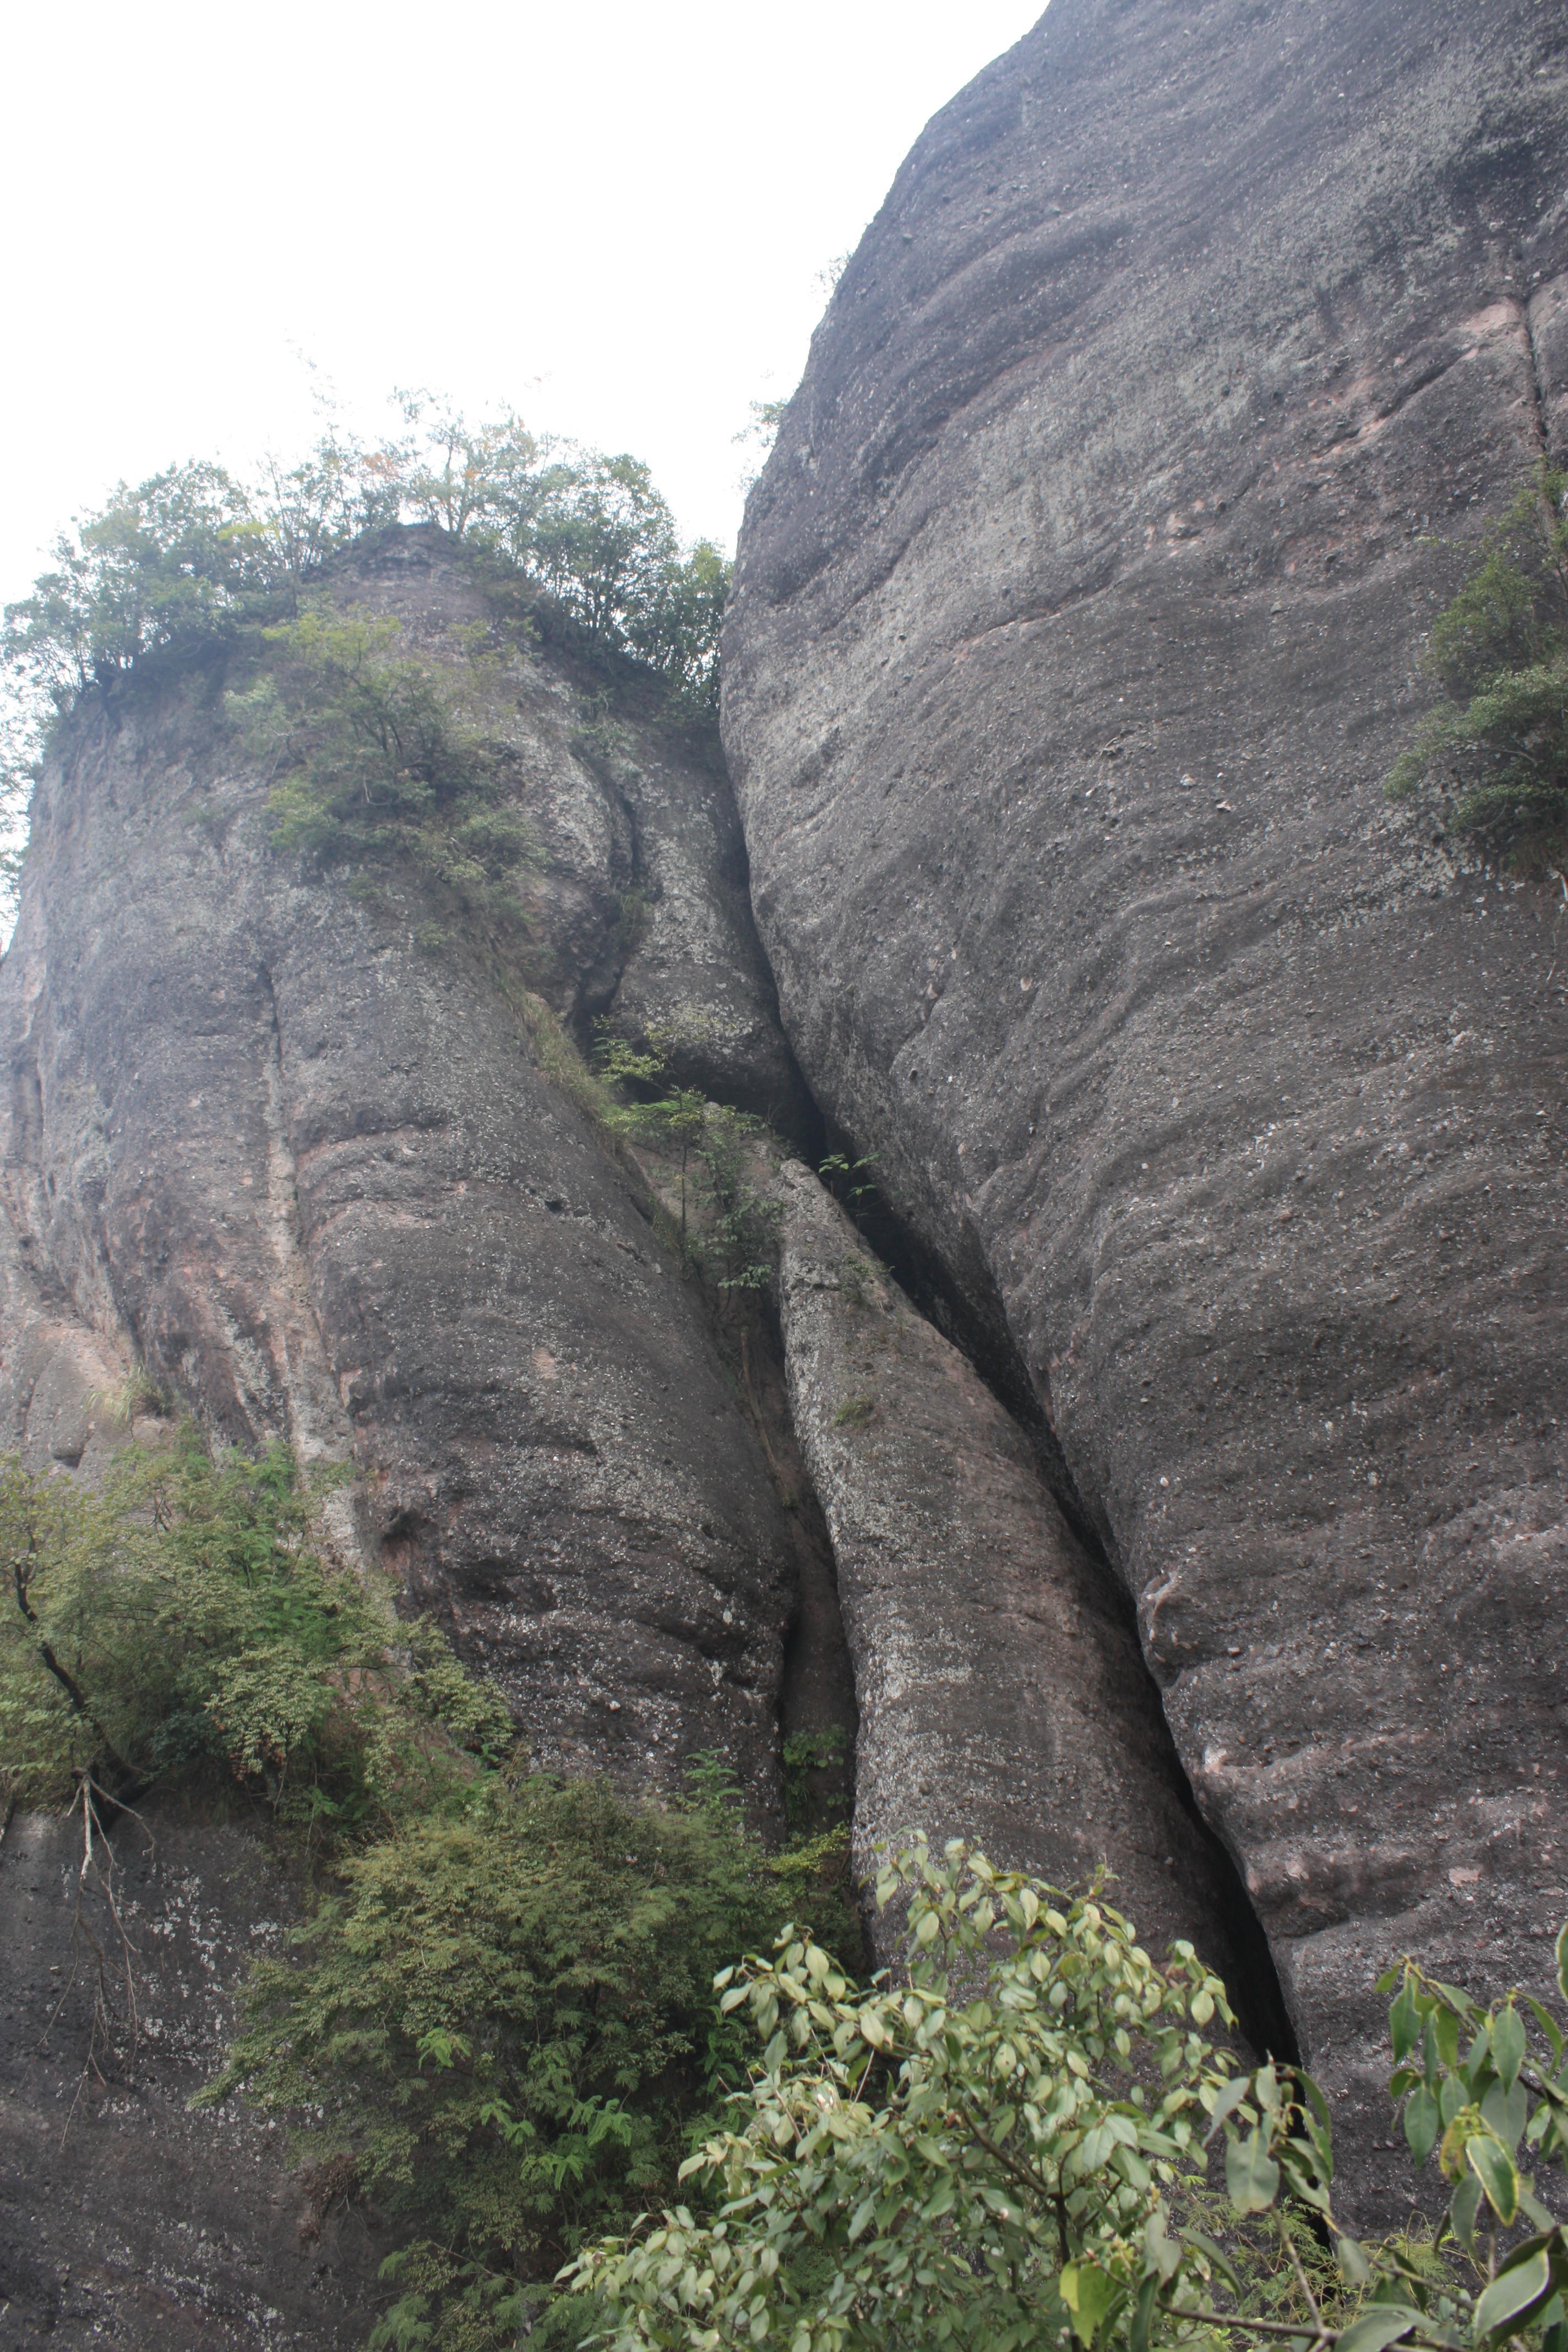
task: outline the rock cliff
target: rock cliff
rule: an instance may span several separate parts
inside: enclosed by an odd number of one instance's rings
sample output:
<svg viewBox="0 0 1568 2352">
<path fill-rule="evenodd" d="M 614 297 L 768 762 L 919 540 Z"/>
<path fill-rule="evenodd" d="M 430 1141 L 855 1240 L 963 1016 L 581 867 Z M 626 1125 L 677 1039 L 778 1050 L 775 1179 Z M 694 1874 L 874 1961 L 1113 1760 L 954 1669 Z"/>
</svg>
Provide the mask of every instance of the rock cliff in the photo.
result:
<svg viewBox="0 0 1568 2352">
<path fill-rule="evenodd" d="M 817 1118 L 786 1044 L 750 917 L 740 825 L 711 745 L 674 727 L 634 675 L 507 632 L 468 562 L 428 531 L 363 543 L 333 580 L 341 604 L 398 623 L 402 645 L 449 667 L 499 757 L 539 850 L 521 934 L 456 912 L 411 866 L 354 877 L 279 851 L 267 809 L 268 774 L 223 701 L 245 662 L 215 651 L 79 709 L 38 793 L 16 938 L 1 968 L 1 1361 L 9 1437 L 33 1467 L 90 1477 L 114 1445 L 161 1438 L 154 1391 L 245 1448 L 279 1439 L 361 1474 L 332 1506 L 331 1542 L 447 1629 L 459 1654 L 504 1691 L 540 1764 L 672 1793 L 694 1752 L 720 1751 L 762 1826 L 781 1826 L 781 1738 L 858 1729 L 856 1854 L 909 1829 L 967 1835 L 1063 1878 L 1108 1864 L 1147 1934 L 1189 1934 L 1249 1999 L 1248 2023 L 1279 2042 L 1233 1869 L 1193 1807 L 1123 1601 L 1047 1490 L 1038 1441 L 909 1298 L 787 1143 L 811 1141 Z M 131 2346 L 152 2341 L 165 2308 L 196 2334 L 336 2345 L 371 2301 L 374 2231 L 337 2216 L 328 2260 L 275 2134 L 237 2115 L 185 2116 L 178 2097 L 216 2059 L 259 1905 L 276 1927 L 289 1890 L 232 1825 L 182 1820 L 149 1857 L 128 1818 L 114 1832 L 133 1912 L 175 1974 L 141 1990 L 166 2009 L 203 1989 L 179 2050 L 126 2054 L 127 1995 L 65 2173 L 47 2152 L 53 2116 L 81 2081 L 83 2023 L 52 2020 L 55 1979 L 79 1960 L 68 1828 L 22 1815 L 0 1848 L 0 1903 L 14 1955 L 12 2160 L 74 2186 L 41 2240 L 22 2201 L 0 2235 L 22 2327 L 113 2326 Z M 680 1081 L 768 1119 L 751 1150 L 773 1292 L 748 1307 L 703 1286 L 676 1243 L 677 1161 L 626 1142 L 577 1053 L 601 1020 L 636 1045 L 659 1036 Z M 156 2191 L 105 2209 L 126 2130 L 145 2146 Z M 188 2243 L 193 2167 L 211 2240 Z"/>
<path fill-rule="evenodd" d="M 809 1083 L 1001 1364 L 1030 1385 L 1061 1454 L 1057 1471 L 1121 1580 L 1196 1800 L 1243 1871 L 1301 2040 L 1353 2152 L 1385 2134 L 1373 1977 L 1402 1948 L 1492 1984 L 1540 1977 L 1568 1898 L 1563 1808 L 1563 917 L 1559 890 L 1500 886 L 1379 792 L 1427 691 L 1414 667 L 1426 625 L 1461 577 L 1479 529 L 1547 450 L 1568 455 L 1568 36 L 1560 9 L 1531 0 L 1056 0 L 1036 29 L 931 123 L 843 277 L 747 515 L 725 648 L 724 732 L 784 1022 Z"/>
<path fill-rule="evenodd" d="M 679 1031 L 680 1075 L 796 1129 L 806 1110 L 750 920 L 739 828 L 712 740 L 671 727 L 636 676 L 499 631 L 502 655 L 474 664 L 469 633 L 492 620 L 468 564 L 416 530 L 362 547 L 334 583 L 342 603 L 399 623 L 405 643 L 468 680 L 539 853 L 521 953 L 404 873 L 370 892 L 272 849 L 265 773 L 223 711 L 233 667 L 218 653 L 79 710 L 38 793 L 18 929 L 0 971 L 0 1373 L 5 1438 L 33 1468 L 87 1475 L 142 1424 L 148 1385 L 230 1443 L 353 1464 L 355 1501 L 335 1497 L 332 1539 L 447 1629 L 461 1655 L 504 1691 L 542 1767 L 607 1770 L 637 1793 L 677 1790 L 693 1752 L 721 1753 L 761 1825 L 781 1825 L 780 1729 L 850 1709 L 830 1570 L 799 1537 L 699 1294 L 659 1234 L 650 1186 L 602 1126 L 578 1051 L 601 1014 L 640 1041 L 650 1027 Z M 184 2112 L 184 2096 L 216 2062 L 258 1904 L 276 1923 L 289 1892 L 239 1831 L 191 1821 L 146 1856 L 129 1820 L 112 1836 L 133 1895 L 141 2005 L 185 2014 L 179 2047 L 124 2052 L 128 1994 L 92 2080 L 82 2073 L 91 2018 L 53 2015 L 59 1987 L 91 1969 L 75 1916 L 71 1827 L 20 1815 L 0 1845 L 12 2085 L 0 2271 L 13 2340 L 152 2342 L 354 2344 L 368 2332 L 380 2247 L 355 2239 L 325 2267 L 278 2129 Z"/>
<path fill-rule="evenodd" d="M 16 1297 L 4 1328 L 26 1447 L 72 1458 L 55 1420 L 76 1355 L 115 1349 L 236 1444 L 275 1438 L 366 1466 L 366 1539 L 509 1694 L 543 1765 L 599 1765 L 620 1755 L 667 1786 L 693 1747 L 721 1748 L 763 1812 L 777 1807 L 776 1700 L 788 1601 L 788 1535 L 760 1447 L 721 1370 L 696 1307 L 651 1232 L 651 1202 L 540 1063 L 555 1015 L 581 1025 L 628 980 L 637 1022 L 689 1006 L 696 971 L 708 1022 L 691 1055 L 745 1060 L 753 1091 L 788 1118 L 792 1072 L 749 924 L 721 781 L 667 735 L 595 723 L 593 698 L 552 660 L 518 657 L 487 720 L 512 754 L 544 865 L 528 954 L 542 996 L 522 989 L 479 932 L 410 897 L 367 898 L 270 853 L 263 779 L 221 719 L 220 679 L 203 673 L 79 719 L 68 757 L 42 787 L 26 899 L 0 982 L 10 1084 L 2 1152 L 14 1205 Z M 429 537 L 411 531 L 363 554 L 344 593 L 439 650 L 483 614 L 478 595 Z M 669 815 L 651 854 L 642 851 L 637 793 Z M 63 1310 L 72 1335 L 28 1383 Z M 622 909 L 636 888 L 647 909 L 634 933 Z"/>
<path fill-rule="evenodd" d="M 297 1906 L 244 1827 L 190 1818 L 178 1806 L 157 1808 L 95 1852 L 85 1873 L 80 1817 L 15 1819 L 0 1846 L 0 2317 L 4 2347 L 161 2346 L 174 2352 L 268 2352 L 298 2344 L 351 2352 L 363 2344 L 386 2239 L 323 2180 L 286 2171 L 280 2126 L 188 2112 L 187 2101 L 216 2067 L 234 2021 L 233 1994 L 253 1958 L 277 1950 Z"/>
<path fill-rule="evenodd" d="M 1415 659 L 1482 525 L 1545 449 L 1568 458 L 1568 34 L 1546 0 L 1056 0 L 1037 28 L 930 125 L 841 282 L 748 515 L 726 645 L 724 729 L 739 815 L 710 736 L 672 724 L 651 681 L 527 629 L 437 531 L 390 530 L 340 561 L 331 592 L 450 674 L 538 847 L 523 931 L 510 935 L 400 868 L 365 887 L 278 848 L 264 761 L 224 712 L 249 655 L 171 659 L 75 713 L 39 788 L 16 940 L 0 965 L 0 1417 L 31 1466 L 90 1478 L 159 1391 L 223 1438 L 354 1465 L 331 1533 L 503 1689 L 542 1765 L 671 1791 L 694 1751 L 720 1750 L 765 1829 L 782 1821 L 781 1735 L 856 1724 L 855 1852 L 916 1825 L 1063 1878 L 1107 1863 L 1146 1935 L 1191 1934 L 1237 1988 L 1254 2040 L 1302 2052 L 1331 2090 L 1352 2172 L 1386 2129 L 1373 1976 L 1401 1948 L 1477 1984 L 1537 1979 L 1568 1898 L 1563 1811 L 1564 894 L 1499 883 L 1379 790 L 1426 693 Z M 80 1956 L 68 1832 L 25 1817 L 0 1842 L 11 2099 L 0 2243 L 6 2340 L 347 2344 L 363 2334 L 375 2233 L 288 2179 L 271 2132 L 182 2105 L 220 2043 L 236 1979 L 293 1900 L 238 1828 L 173 1811 L 150 1852 L 119 1826 L 123 1904 L 154 1950 L 147 2015 L 184 2021 L 131 2060 L 113 2028 L 65 2162 L 55 2147 L 95 2026 L 56 1994 Z M 769 1215 L 765 1297 L 721 1299 L 671 1245 L 675 1170 L 610 1125 L 581 1058 L 601 1022 L 710 1098 L 763 1115 L 752 1175 Z M 874 1163 L 857 1226 L 810 1171 L 828 1139 Z"/>
</svg>

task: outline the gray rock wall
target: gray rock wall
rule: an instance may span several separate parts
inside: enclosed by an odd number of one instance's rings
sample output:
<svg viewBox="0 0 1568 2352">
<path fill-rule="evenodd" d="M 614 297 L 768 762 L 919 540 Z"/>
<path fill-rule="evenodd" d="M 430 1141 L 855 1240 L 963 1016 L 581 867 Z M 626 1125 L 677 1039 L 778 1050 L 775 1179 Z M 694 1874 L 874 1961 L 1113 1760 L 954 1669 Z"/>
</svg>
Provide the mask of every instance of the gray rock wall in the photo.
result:
<svg viewBox="0 0 1568 2352">
<path fill-rule="evenodd" d="M 1059 1886 L 1082 1885 L 1103 1864 L 1114 1874 L 1108 1893 L 1157 1949 L 1184 1935 L 1234 1983 L 1247 1965 L 1231 1939 L 1227 1874 L 1195 1817 L 1120 1596 L 1070 1532 L 1045 1483 L 1037 1452 L 960 1352 L 913 1309 L 810 1171 L 794 1162 L 780 1171 L 779 1298 L 794 1426 L 830 1533 L 859 1707 L 853 1846 L 859 1876 L 875 1879 L 878 1851 L 920 1831 L 936 1846 L 961 1836 L 1005 1866 L 1030 1869 Z M 898 1959 L 900 1920 L 882 1914 L 872 1924 L 879 1962 Z"/>
<path fill-rule="evenodd" d="M 379 2262 L 391 2245 L 362 2206 L 347 2210 L 287 2165 L 285 2125 L 259 2123 L 237 2107 L 192 2115 L 186 2104 L 219 2062 L 233 2019 L 233 1994 L 254 1956 L 276 1954 L 295 1909 L 294 1896 L 247 1830 L 150 1808 L 142 1822 L 122 1822 L 110 1850 L 99 1840 L 85 1873 L 80 1818 L 16 1815 L 0 1838 L 0 2341 L 5 2352 L 157 2345 L 165 2352 L 276 2352 L 291 2346 L 352 2352 L 365 2340 Z"/>
<path fill-rule="evenodd" d="M 358 1467 L 357 1508 L 334 1497 L 331 1534 L 402 1606 L 429 1610 L 506 1694 L 542 1766 L 611 1772 L 635 1793 L 675 1792 L 693 1750 L 722 1752 L 760 1822 L 781 1827 L 780 1709 L 785 1640 L 810 1580 L 816 1682 L 843 1664 L 829 1570 L 801 1544 L 698 1294 L 657 1232 L 650 1189 L 598 1126 L 562 1022 L 587 1045 L 594 1019 L 679 1034 L 682 1076 L 799 1125 L 802 1096 L 747 911 L 738 823 L 711 747 L 672 731 L 633 678 L 596 676 L 561 650 L 514 648 L 474 671 L 455 632 L 488 619 L 469 575 L 429 533 L 403 532 L 362 551 L 338 592 L 400 622 L 410 643 L 460 667 L 478 720 L 503 748 L 543 860 L 521 946 L 437 904 L 405 874 L 370 898 L 270 849 L 262 775 L 222 719 L 223 671 L 197 666 L 79 712 L 38 793 L 16 940 L 0 966 L 0 1442 L 47 1474 L 90 1475 L 146 1408 L 139 1377 L 247 1449 L 275 1440 Z M 126 2014 L 93 2046 L 90 1952 L 76 1929 L 75 1823 L 28 1819 L 0 1843 L 1 2063 L 0 2344 L 346 2347 L 364 2342 L 382 2293 L 363 2211 L 318 2213 L 275 2128 L 184 2106 L 222 2051 L 233 1988 L 252 1953 L 275 1947 L 288 1892 L 237 1829 L 161 1819 L 151 1856 L 130 1821 L 115 1831 L 143 2032 L 132 2051 Z M 113 1935 L 89 1891 L 86 1925 L 112 1953 Z"/>
<path fill-rule="evenodd" d="M 1545 0 L 1056 0 L 1037 28 L 932 121 L 843 277 L 747 517 L 726 646 L 725 737 L 746 829 L 758 919 L 806 1080 L 982 1321 L 995 1303 L 1130 1595 L 1185 1769 L 1268 1930 L 1304 2047 L 1361 2154 L 1386 2131 L 1376 1969 L 1405 1947 L 1480 1985 L 1541 1978 L 1563 1909 L 1563 1294 L 1564 912 L 1557 887 L 1514 888 L 1464 864 L 1430 822 L 1389 812 L 1379 785 L 1428 693 L 1415 667 L 1425 627 L 1462 575 L 1483 523 L 1568 425 L 1568 24 Z"/>
</svg>

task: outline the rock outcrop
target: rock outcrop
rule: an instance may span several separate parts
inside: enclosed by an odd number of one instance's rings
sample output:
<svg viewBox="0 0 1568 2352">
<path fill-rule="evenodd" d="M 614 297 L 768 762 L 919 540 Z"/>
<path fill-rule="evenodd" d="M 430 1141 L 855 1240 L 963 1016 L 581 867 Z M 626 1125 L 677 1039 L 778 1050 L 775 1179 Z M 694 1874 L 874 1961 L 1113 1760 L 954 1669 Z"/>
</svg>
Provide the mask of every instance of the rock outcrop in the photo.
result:
<svg viewBox="0 0 1568 2352">
<path fill-rule="evenodd" d="M 264 781 L 221 716 L 220 678 L 203 672 L 81 715 L 40 790 L 21 919 L 0 974 L 6 1100 L 0 1118 L 17 1298 L 0 1341 L 26 1446 L 61 1455 L 54 1391 L 90 1392 L 76 1358 L 118 1355 L 246 1446 L 277 1437 L 364 1470 L 369 1548 L 508 1694 L 542 1765 L 611 1766 L 668 1788 L 695 1748 L 722 1750 L 764 1817 L 778 1807 L 777 1695 L 792 1579 L 789 1531 L 765 1462 L 679 1272 L 654 1237 L 647 1192 L 542 1063 L 572 1062 L 544 998 L 524 989 L 479 928 L 434 917 L 413 884 L 370 898 L 270 849 Z M 578 1032 L 634 972 L 633 1033 L 655 1014 L 683 1024 L 698 1066 L 748 1055 L 755 1092 L 788 1106 L 793 1076 L 726 840 L 721 780 L 633 707 L 608 730 L 564 658 L 545 654 L 479 677 L 486 726 L 507 750 L 542 858 L 527 969 Z M 439 656 L 486 608 L 432 535 L 405 531 L 364 551 L 340 589 Z M 652 852 L 639 845 L 634 791 L 669 817 Z M 623 909 L 636 889 L 644 910 L 634 933 Z"/>
<path fill-rule="evenodd" d="M 781 1732 L 850 1708 L 829 1562 L 800 1535 L 696 1287 L 658 1231 L 656 1197 L 613 1133 L 579 1054 L 602 1017 L 639 1045 L 658 1032 L 681 1079 L 750 1104 L 790 1131 L 809 1117 L 750 921 L 738 823 L 712 744 L 672 728 L 637 677 L 493 633 L 477 666 L 470 634 L 491 620 L 466 563 L 430 532 L 404 531 L 361 549 L 335 583 L 340 597 L 400 622 L 406 644 L 458 670 L 540 848 L 525 936 L 506 940 L 398 869 L 363 888 L 274 850 L 264 773 L 224 717 L 221 654 L 79 709 L 37 793 L 18 929 L 0 968 L 0 1441 L 47 1474 L 93 1475 L 160 1394 L 247 1450 L 283 1438 L 304 1458 L 353 1463 L 356 1501 L 335 1496 L 331 1536 L 406 1610 L 427 1610 L 508 1697 L 542 1767 L 608 1771 L 637 1794 L 677 1792 L 694 1751 L 722 1754 L 760 1824 L 782 1828 Z M 159 1821 L 153 1856 L 129 1817 L 114 1828 L 143 2031 L 132 2052 L 126 2015 L 93 2053 L 93 1947 L 116 1950 L 99 1902 L 79 1927 L 72 1864 L 81 1824 L 25 1817 L 0 1842 L 9 2078 L 0 2228 L 4 2343 L 347 2347 L 364 2341 L 380 2292 L 362 2214 L 316 2214 L 274 2126 L 184 2106 L 221 2053 L 234 1983 L 275 1935 L 286 1896 L 250 1839 L 222 1824 Z"/>
<path fill-rule="evenodd" d="M 724 735 L 746 831 L 759 924 L 805 1078 L 994 1347 L 1024 1370 L 1128 1595 L 1196 1800 L 1244 1872 L 1300 2035 L 1353 2154 L 1386 2133 L 1374 1974 L 1402 1948 L 1479 1984 L 1541 1979 L 1568 1894 L 1562 1827 L 1568 1672 L 1563 1661 L 1564 921 L 1559 890 L 1515 887 L 1467 866 L 1430 822 L 1392 814 L 1379 785 L 1422 705 L 1421 633 L 1470 562 L 1479 531 L 1549 447 L 1568 456 L 1568 27 L 1538 0 L 1055 0 L 1037 27 L 930 124 L 842 278 L 747 516 L 726 644 Z"/>
</svg>

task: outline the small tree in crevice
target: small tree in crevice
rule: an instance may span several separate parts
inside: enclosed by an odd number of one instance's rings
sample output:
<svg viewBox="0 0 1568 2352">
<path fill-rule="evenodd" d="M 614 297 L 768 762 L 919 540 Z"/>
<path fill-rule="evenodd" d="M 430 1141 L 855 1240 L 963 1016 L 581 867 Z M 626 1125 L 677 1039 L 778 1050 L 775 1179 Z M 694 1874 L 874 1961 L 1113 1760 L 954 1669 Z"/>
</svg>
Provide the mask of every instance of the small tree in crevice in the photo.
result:
<svg viewBox="0 0 1568 2352">
<path fill-rule="evenodd" d="M 1482 562 L 1433 625 L 1423 665 L 1445 688 L 1447 698 L 1427 716 L 1387 778 L 1386 793 L 1397 802 L 1423 795 L 1441 811 L 1450 830 L 1487 856 L 1521 874 L 1546 871 L 1561 877 L 1568 862 L 1568 472 L 1544 466 L 1488 533 Z"/>
</svg>

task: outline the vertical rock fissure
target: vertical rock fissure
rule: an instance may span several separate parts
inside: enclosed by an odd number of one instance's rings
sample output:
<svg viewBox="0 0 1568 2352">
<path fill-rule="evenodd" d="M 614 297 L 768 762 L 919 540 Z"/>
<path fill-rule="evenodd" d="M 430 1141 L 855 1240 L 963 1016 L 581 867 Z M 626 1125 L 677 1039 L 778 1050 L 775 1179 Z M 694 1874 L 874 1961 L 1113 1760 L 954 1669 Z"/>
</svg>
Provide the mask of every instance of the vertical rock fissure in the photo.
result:
<svg viewBox="0 0 1568 2352">
<path fill-rule="evenodd" d="M 327 1349 L 312 1290 L 299 1200 L 297 1166 L 289 1136 L 280 1022 L 271 975 L 263 964 L 258 972 L 268 1023 L 263 1057 L 263 1114 L 267 1143 L 266 1202 L 268 1236 L 276 1263 L 284 1317 L 274 1319 L 274 1368 L 281 1395 L 290 1444 L 300 1462 L 350 1458 L 353 1432 L 330 1372 Z"/>
<path fill-rule="evenodd" d="M 1542 457 L 1547 458 L 1550 453 L 1549 409 L 1546 376 L 1532 314 L 1533 301 L 1528 299 L 1521 308 L 1537 444 Z"/>
<path fill-rule="evenodd" d="M 993 1314 L 984 1314 L 968 1299 L 932 1252 L 921 1244 L 879 1189 L 856 1179 L 855 1197 L 843 1204 L 917 1312 L 963 1354 L 1005 1412 L 1026 1437 L 1037 1459 L 1039 1475 L 1092 1566 L 1103 1607 L 1125 1625 L 1161 1743 L 1160 1763 L 1205 1848 L 1209 1863 L 1215 1927 L 1233 1957 L 1228 1987 L 1245 2037 L 1254 2049 L 1291 2063 L 1300 2063 L 1300 2049 L 1271 1948 L 1236 1859 L 1200 1807 L 1170 1727 L 1160 1687 L 1144 1657 L 1132 1601 L 1115 1564 L 1104 1507 L 1080 1491 L 1010 1337 L 999 1296 Z"/>
<path fill-rule="evenodd" d="M 786 1806 L 796 1817 L 792 1826 L 826 1825 L 853 1811 L 858 1713 L 853 1661 L 845 1627 L 833 1544 L 791 1412 L 783 1339 L 774 1302 L 761 1296 L 739 1328 L 738 1360 L 746 1402 L 788 1516 L 797 1570 L 795 1605 L 786 1632 L 778 1704 L 779 1727 L 784 1752 Z"/>
</svg>

